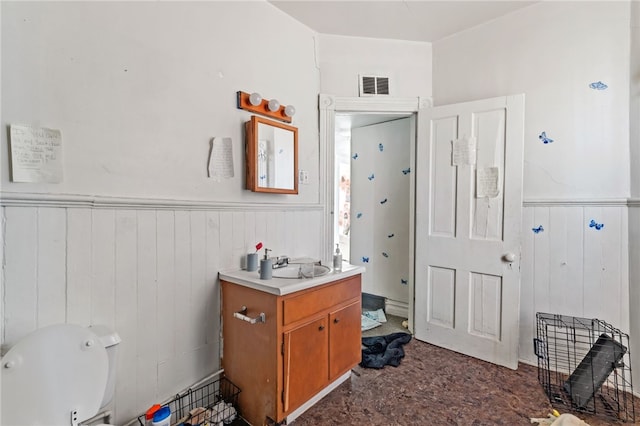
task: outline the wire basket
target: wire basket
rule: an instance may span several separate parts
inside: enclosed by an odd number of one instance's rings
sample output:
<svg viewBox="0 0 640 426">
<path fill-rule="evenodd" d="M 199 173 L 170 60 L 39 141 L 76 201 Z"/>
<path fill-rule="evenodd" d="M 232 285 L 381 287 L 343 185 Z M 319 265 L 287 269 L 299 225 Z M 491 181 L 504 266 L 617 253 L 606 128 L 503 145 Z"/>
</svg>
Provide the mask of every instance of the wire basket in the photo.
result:
<svg viewBox="0 0 640 426">
<path fill-rule="evenodd" d="M 635 411 L 630 362 L 629 343 L 629 336 L 605 322 L 597 319 L 590 319 L 544 313 L 537 313 L 537 336 L 534 340 L 534 351 L 538 359 L 538 378 L 553 406 L 579 412 L 589 413 L 627 422 L 635 422 Z"/>
<path fill-rule="evenodd" d="M 163 405 L 169 407 L 171 411 L 171 425 L 190 424 L 194 425 L 208 423 L 214 426 L 232 423 L 239 415 L 237 408 L 238 396 L 241 391 L 235 384 L 223 377 L 192 389 L 188 389 L 182 393 L 178 394 L 171 400 Z M 145 426 L 146 419 L 144 414 L 138 417 L 138 421 L 141 426 Z"/>
</svg>

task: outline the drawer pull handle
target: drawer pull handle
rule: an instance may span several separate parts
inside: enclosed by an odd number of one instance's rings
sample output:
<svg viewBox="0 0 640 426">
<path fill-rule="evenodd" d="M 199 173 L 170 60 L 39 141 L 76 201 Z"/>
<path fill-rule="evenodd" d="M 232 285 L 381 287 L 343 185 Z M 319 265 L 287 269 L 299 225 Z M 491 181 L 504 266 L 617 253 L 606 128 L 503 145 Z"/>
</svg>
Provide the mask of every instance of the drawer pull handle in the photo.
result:
<svg viewBox="0 0 640 426">
<path fill-rule="evenodd" d="M 335 322 L 336 324 L 340 322 L 340 319 L 339 318 L 335 318 L 334 320 L 334 324 Z"/>
<path fill-rule="evenodd" d="M 320 325 L 319 328 L 320 331 L 324 330 L 325 326 L 324 325 Z"/>
<path fill-rule="evenodd" d="M 233 315 L 234 317 L 239 319 L 250 323 L 251 324 L 262 323 L 266 323 L 266 316 L 264 312 L 260 313 L 256 318 L 251 318 L 247 316 L 246 315 L 247 311 L 247 307 L 242 305 L 242 309 L 238 312 L 234 312 Z"/>
</svg>

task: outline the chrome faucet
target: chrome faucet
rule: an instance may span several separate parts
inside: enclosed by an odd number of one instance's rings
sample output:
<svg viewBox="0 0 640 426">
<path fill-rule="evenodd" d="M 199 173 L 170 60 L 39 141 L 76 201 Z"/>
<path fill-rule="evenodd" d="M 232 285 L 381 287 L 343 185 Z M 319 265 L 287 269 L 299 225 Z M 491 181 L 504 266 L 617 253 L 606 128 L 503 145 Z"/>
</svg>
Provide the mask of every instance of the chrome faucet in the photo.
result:
<svg viewBox="0 0 640 426">
<path fill-rule="evenodd" d="M 287 256 L 278 256 L 280 257 L 276 257 L 274 261 L 273 260 L 272 268 L 275 269 L 282 268 L 288 266 L 289 262 L 289 257 Z"/>
</svg>

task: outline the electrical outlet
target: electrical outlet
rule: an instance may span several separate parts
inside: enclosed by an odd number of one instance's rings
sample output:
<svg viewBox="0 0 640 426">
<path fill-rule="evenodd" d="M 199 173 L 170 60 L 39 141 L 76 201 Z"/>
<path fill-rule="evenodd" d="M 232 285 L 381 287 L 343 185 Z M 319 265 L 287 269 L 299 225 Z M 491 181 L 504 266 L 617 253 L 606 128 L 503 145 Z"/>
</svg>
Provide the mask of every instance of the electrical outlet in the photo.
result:
<svg viewBox="0 0 640 426">
<path fill-rule="evenodd" d="M 309 184 L 309 178 L 308 171 L 303 170 L 299 170 L 299 184 Z"/>
</svg>

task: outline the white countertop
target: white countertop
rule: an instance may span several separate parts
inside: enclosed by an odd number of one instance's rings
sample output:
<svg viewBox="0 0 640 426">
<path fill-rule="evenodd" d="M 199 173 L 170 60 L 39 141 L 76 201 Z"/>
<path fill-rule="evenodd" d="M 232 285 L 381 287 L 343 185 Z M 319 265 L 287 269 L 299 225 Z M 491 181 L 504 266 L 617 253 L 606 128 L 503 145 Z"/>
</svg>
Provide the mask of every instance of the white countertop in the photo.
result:
<svg viewBox="0 0 640 426">
<path fill-rule="evenodd" d="M 219 279 L 276 295 L 286 295 L 297 291 L 304 290 L 320 285 L 341 279 L 364 273 L 366 268 L 359 266 L 343 263 L 341 272 L 330 271 L 324 276 L 312 278 L 273 278 L 269 280 L 264 280 L 260 279 L 258 271 L 249 272 L 245 270 L 239 270 L 223 271 L 219 272 Z"/>
</svg>

